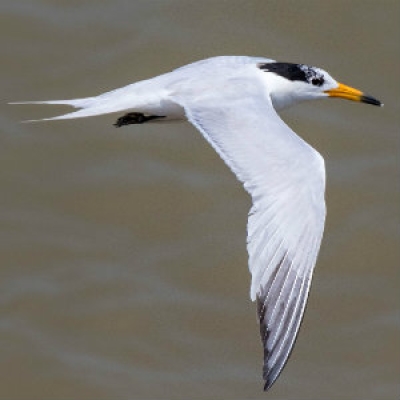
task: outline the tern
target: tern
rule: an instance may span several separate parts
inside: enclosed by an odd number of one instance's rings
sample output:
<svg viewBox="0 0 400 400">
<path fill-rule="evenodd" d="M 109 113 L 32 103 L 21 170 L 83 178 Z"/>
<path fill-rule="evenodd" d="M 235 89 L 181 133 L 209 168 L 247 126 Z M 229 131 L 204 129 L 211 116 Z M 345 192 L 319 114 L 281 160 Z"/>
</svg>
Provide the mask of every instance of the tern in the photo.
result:
<svg viewBox="0 0 400 400">
<path fill-rule="evenodd" d="M 266 58 L 239 56 L 221 56 L 198 61 L 165 74 L 92 97 L 66 100 L 23 102 L 41 104 L 66 104 L 80 110 L 44 120 L 59 120 L 86 117 L 112 113 L 121 113 L 115 123 L 116 127 L 134 124 L 151 123 L 186 119 L 197 128 L 236 176 L 252 199 L 247 228 L 247 246 L 251 279 L 250 298 L 257 303 L 257 313 L 264 353 L 263 367 L 264 391 L 268 390 L 279 376 L 289 357 L 295 342 L 303 316 L 323 233 L 326 211 L 324 195 L 325 189 L 325 169 L 323 157 L 284 123 L 276 112 L 302 101 L 337 97 L 378 106 L 382 102 L 351 87 L 338 82 L 323 69 L 303 64 L 280 62 Z"/>
</svg>

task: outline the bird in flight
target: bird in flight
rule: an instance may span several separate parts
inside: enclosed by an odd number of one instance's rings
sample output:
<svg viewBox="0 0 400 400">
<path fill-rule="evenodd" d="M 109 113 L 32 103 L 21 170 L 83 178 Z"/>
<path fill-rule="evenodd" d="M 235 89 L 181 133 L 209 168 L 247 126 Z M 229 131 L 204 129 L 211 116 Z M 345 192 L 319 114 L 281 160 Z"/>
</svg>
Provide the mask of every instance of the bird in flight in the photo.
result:
<svg viewBox="0 0 400 400">
<path fill-rule="evenodd" d="M 265 58 L 238 56 L 223 56 L 203 60 L 184 66 L 165 74 L 92 97 L 68 100 L 23 102 L 41 104 L 63 104 L 72 106 L 80 110 L 44 120 L 71 119 L 113 113 L 121 113 L 114 125 L 120 127 L 127 125 L 186 119 L 198 129 L 240 181 L 253 200 L 247 227 L 247 246 L 251 276 L 250 298 L 256 303 L 264 354 L 263 374 L 264 390 L 268 390 L 279 376 L 288 359 L 296 339 L 305 309 L 313 273 L 323 234 L 326 210 L 324 197 L 325 187 L 325 170 L 323 157 L 282 121 L 276 111 L 303 101 L 336 97 L 379 106 L 381 102 L 353 88 L 338 82 L 323 69 L 303 64 L 280 62 Z"/>
</svg>

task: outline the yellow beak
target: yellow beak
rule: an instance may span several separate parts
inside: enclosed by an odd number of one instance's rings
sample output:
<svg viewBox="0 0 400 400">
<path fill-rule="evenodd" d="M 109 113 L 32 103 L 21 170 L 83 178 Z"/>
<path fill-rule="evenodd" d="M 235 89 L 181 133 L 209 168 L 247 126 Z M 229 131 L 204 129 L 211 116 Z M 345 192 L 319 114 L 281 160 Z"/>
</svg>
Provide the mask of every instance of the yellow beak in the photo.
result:
<svg viewBox="0 0 400 400">
<path fill-rule="evenodd" d="M 337 97 L 346 99 L 365 103 L 380 106 L 384 105 L 380 101 L 371 96 L 366 95 L 362 92 L 356 89 L 346 85 L 339 83 L 338 87 L 336 88 L 325 91 L 330 97 Z"/>
</svg>

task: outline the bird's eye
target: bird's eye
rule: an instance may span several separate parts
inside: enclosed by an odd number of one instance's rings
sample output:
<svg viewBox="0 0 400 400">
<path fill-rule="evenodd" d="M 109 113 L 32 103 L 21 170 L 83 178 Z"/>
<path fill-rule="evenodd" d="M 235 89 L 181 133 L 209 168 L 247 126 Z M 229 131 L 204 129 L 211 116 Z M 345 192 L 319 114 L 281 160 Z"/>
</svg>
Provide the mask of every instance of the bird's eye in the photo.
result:
<svg viewBox="0 0 400 400">
<path fill-rule="evenodd" d="M 315 86 L 322 86 L 324 82 L 324 79 L 322 78 L 313 78 L 311 81 L 311 83 Z"/>
</svg>

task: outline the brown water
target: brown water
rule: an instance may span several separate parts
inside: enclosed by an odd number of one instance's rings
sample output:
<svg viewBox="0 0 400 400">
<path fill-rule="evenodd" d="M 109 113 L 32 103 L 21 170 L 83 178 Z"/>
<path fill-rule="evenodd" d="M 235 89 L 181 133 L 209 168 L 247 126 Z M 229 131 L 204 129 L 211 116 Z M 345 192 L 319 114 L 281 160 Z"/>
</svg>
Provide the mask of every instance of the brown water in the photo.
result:
<svg viewBox="0 0 400 400">
<path fill-rule="evenodd" d="M 399 1 L 94 1 L 27 1 L 3 0 L 0 5 L 1 78 L 0 153 L 0 233 L 1 237 L 0 304 L 0 399 L 400 399 L 399 245 L 400 233 L 399 139 L 400 91 Z M 253 304 L 249 301 L 249 278 L 245 240 L 249 198 L 215 153 L 189 124 L 141 126 L 113 129 L 114 116 L 51 123 L 19 124 L 20 120 L 55 115 L 70 109 L 56 106 L 8 106 L 7 101 L 87 97 L 152 76 L 201 58 L 231 54 L 255 55 L 319 65 L 344 82 L 370 93 L 385 102 L 384 109 L 341 101 L 329 101 L 303 105 L 284 113 L 286 121 L 325 156 L 328 176 L 327 199 L 328 221 L 304 323 L 294 352 L 284 372 L 271 391 L 263 394 L 261 375 L 262 353 Z"/>
</svg>

